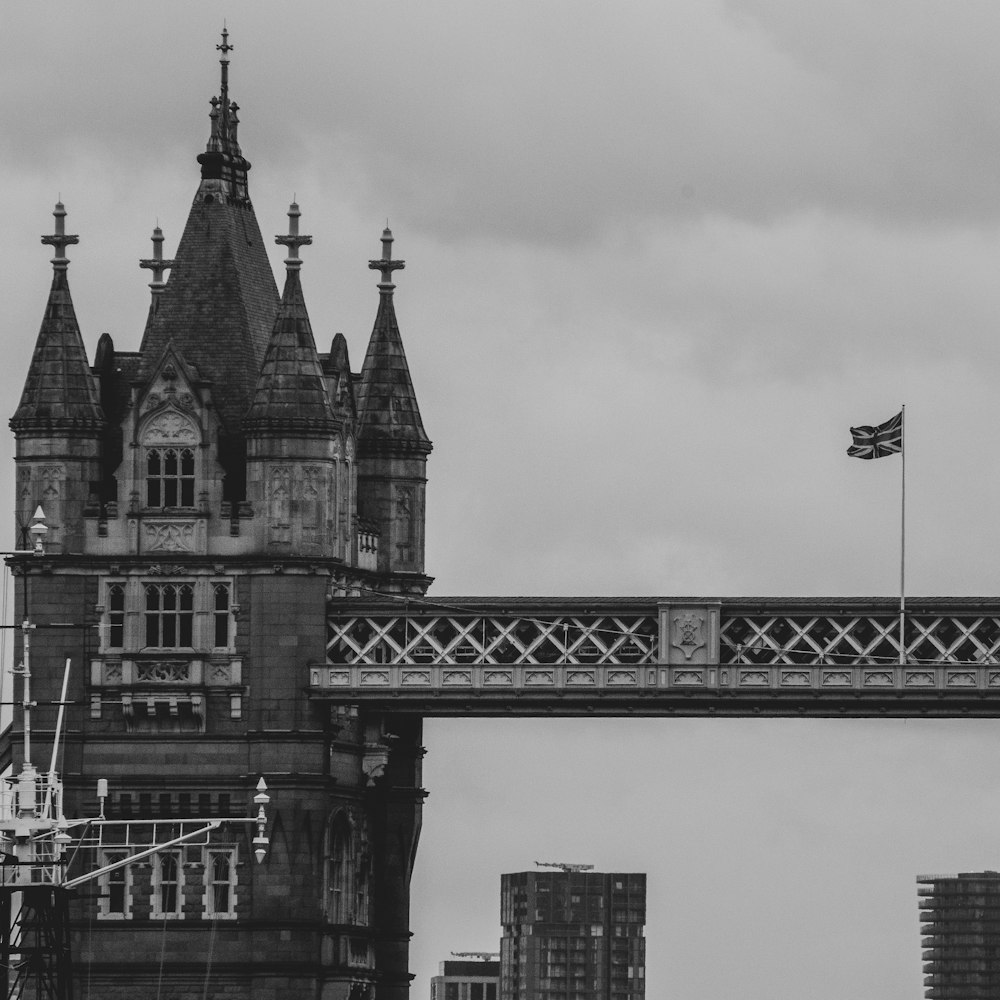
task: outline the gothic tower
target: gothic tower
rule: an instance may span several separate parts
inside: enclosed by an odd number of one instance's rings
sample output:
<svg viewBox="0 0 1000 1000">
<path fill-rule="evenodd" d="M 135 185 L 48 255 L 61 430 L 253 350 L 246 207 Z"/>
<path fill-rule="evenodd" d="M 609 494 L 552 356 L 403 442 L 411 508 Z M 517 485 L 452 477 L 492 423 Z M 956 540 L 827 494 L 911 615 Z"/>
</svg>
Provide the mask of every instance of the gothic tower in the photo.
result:
<svg viewBox="0 0 1000 1000">
<path fill-rule="evenodd" d="M 377 524 L 382 542 L 379 548 L 378 568 L 398 583 L 422 594 L 430 581 L 424 577 L 424 522 L 426 479 L 426 459 L 432 448 L 422 423 L 394 310 L 392 272 L 403 268 L 404 262 L 391 259 L 392 233 L 387 227 L 382 234 L 382 259 L 369 262 L 369 267 L 380 271 L 378 311 L 358 384 L 359 430 L 359 503 L 362 512 Z"/>
<path fill-rule="evenodd" d="M 50 753 L 64 661 L 72 661 L 62 765 L 70 813 L 94 814 L 97 779 L 107 779 L 106 816 L 134 820 L 137 832 L 192 816 L 232 818 L 247 813 L 258 776 L 266 779 L 273 801 L 270 852 L 261 865 L 254 864 L 250 826 L 227 821 L 205 843 L 177 846 L 103 876 L 98 889 L 75 900 L 72 925 L 77 974 L 105 998 L 217 994 L 331 1000 L 404 1000 L 408 995 L 408 885 L 422 810 L 420 720 L 371 717 L 351 706 L 314 705 L 306 693 L 309 665 L 326 662 L 327 607 L 369 593 L 423 594 L 429 585 L 423 556 L 425 467 L 431 446 L 422 425 L 392 303 L 391 233 L 384 233 L 377 316 L 361 373 L 351 374 L 346 339 L 338 333 L 326 354 L 318 351 L 302 288 L 298 205 L 290 206 L 284 291 L 279 296 L 249 194 L 248 163 L 238 143 L 238 107 L 229 94 L 229 39 L 222 33 L 220 93 L 211 100 L 210 133 L 193 204 L 173 260 L 163 258 L 161 230 L 154 230 L 150 305 L 138 351 L 123 350 L 103 334 L 90 367 L 69 292 L 64 207 L 57 204 L 52 287 L 19 405 L 9 423 L 16 436 L 18 550 L 39 505 L 48 529 L 44 556 L 12 555 L 19 612 L 31 621 L 35 743 Z M 126 847 L 106 844 L 73 860 L 81 872 L 128 854 Z M 3 752 L 17 761 L 24 720 L 18 715 Z"/>
</svg>

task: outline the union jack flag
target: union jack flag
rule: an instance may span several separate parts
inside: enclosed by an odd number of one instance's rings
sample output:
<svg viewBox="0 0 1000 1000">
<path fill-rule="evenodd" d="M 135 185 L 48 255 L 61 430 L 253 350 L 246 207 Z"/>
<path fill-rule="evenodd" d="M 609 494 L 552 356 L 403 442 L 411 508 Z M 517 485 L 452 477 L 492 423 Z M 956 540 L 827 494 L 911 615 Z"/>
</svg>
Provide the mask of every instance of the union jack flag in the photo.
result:
<svg viewBox="0 0 1000 1000">
<path fill-rule="evenodd" d="M 865 426 L 851 427 L 850 431 L 853 437 L 853 445 L 847 449 L 848 456 L 866 459 L 873 459 L 903 452 L 903 416 L 902 411 L 878 426 Z"/>
</svg>

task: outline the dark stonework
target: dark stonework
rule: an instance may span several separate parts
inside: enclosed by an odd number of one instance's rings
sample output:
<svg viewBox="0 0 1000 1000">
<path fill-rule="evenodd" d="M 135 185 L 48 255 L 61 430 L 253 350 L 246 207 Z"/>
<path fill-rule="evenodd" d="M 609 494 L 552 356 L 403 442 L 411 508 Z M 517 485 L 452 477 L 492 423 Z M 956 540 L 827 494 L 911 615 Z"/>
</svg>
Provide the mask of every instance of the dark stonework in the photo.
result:
<svg viewBox="0 0 1000 1000">
<path fill-rule="evenodd" d="M 16 545 L 24 547 L 34 511 L 41 504 L 49 530 L 44 557 L 12 556 L 18 615 L 32 622 L 32 763 L 47 769 L 65 660 L 72 661 L 62 768 L 68 816 L 97 816 L 97 780 L 108 780 L 107 819 L 138 821 L 254 816 L 255 783 L 263 775 L 271 797 L 265 861 L 253 860 L 254 824 L 231 821 L 202 842 L 132 864 L 120 880 L 85 885 L 69 905 L 78 993 L 109 998 L 319 998 L 323 1000 L 401 1000 L 408 995 L 409 889 L 423 800 L 419 719 L 364 715 L 354 706 L 310 699 L 309 666 L 326 662 L 329 609 L 363 593 L 424 593 L 423 533 L 427 435 L 400 450 L 379 431 L 377 447 L 359 448 L 365 429 L 398 426 L 401 402 L 368 392 L 363 413 L 358 407 L 345 339 L 339 334 L 327 355 L 317 353 L 294 258 L 280 301 L 245 183 L 249 167 L 236 141 L 236 106 L 228 97 L 228 42 L 224 40 L 222 95 L 213 101 L 210 137 L 196 196 L 175 256 L 162 262 L 139 351 L 122 351 L 104 334 L 91 369 L 72 307 L 65 258 L 61 256 L 23 395 L 10 424 L 17 438 Z M 373 338 L 406 367 L 398 328 L 381 292 Z M 1 750 L 21 770 L 23 720 L 19 711 Z M 103 865 L 108 845 L 75 857 L 70 877 Z M 420 420 L 408 375 L 403 409 Z M 296 250 L 309 240 L 296 232 L 279 240 Z M 59 255 L 75 240 L 58 232 Z"/>
</svg>

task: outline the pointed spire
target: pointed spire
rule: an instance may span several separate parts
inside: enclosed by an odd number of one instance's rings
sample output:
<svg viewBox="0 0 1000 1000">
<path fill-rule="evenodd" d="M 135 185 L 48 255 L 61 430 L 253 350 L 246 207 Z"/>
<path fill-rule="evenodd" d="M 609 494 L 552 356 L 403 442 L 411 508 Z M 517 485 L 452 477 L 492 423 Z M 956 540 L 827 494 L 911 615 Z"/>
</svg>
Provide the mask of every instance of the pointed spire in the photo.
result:
<svg viewBox="0 0 1000 1000">
<path fill-rule="evenodd" d="M 67 275 L 68 263 L 64 248 L 79 242 L 78 235 L 66 235 L 64 222 L 66 211 L 60 201 L 55 206 L 56 233 L 41 238 L 42 244 L 55 246 L 56 256 L 53 260 L 53 278 L 45 312 L 18 408 L 9 423 L 14 432 L 37 430 L 98 431 L 104 424 L 95 381 L 90 369 L 70 294 Z"/>
<path fill-rule="evenodd" d="M 369 261 L 369 268 L 380 271 L 378 311 L 362 368 L 357 395 L 357 402 L 360 426 L 359 441 L 369 452 L 379 450 L 430 453 L 432 446 L 424 430 L 394 310 L 392 272 L 405 266 L 405 261 L 392 259 L 391 251 L 393 236 L 388 227 L 382 233 L 382 259 Z"/>
<path fill-rule="evenodd" d="M 162 249 L 164 238 L 161 228 L 157 225 L 154 229 L 151 239 L 153 244 L 153 257 L 148 259 L 140 259 L 140 268 L 153 270 L 153 281 L 149 283 L 154 299 L 162 292 L 166 285 L 163 276 L 164 271 L 171 268 L 175 262 L 171 259 L 164 259 Z"/>
<path fill-rule="evenodd" d="M 289 247 L 284 292 L 252 400 L 244 422 L 247 431 L 296 432 L 319 431 L 325 434 L 333 430 L 336 424 L 331 408 L 324 377 L 301 288 L 298 247 L 312 243 L 312 238 L 298 233 L 299 207 L 293 202 L 289 209 L 289 234 L 275 237 L 276 243 Z"/>
<path fill-rule="evenodd" d="M 247 175 L 250 165 L 242 156 L 237 137 L 239 119 L 237 114 L 238 105 L 229 98 L 229 54 L 235 47 L 229 43 L 228 30 L 224 27 L 222 34 L 222 43 L 215 47 L 221 52 L 220 65 L 220 95 L 210 100 L 211 107 L 210 118 L 211 123 L 210 134 L 205 153 L 198 155 L 198 161 L 202 167 L 202 188 L 200 193 L 206 201 L 218 196 L 241 203 L 248 203 Z"/>
<path fill-rule="evenodd" d="M 150 378 L 155 364 L 170 341 L 202 378 L 212 384 L 212 397 L 227 442 L 235 442 L 226 455 L 239 455 L 242 423 L 252 399 L 278 311 L 280 297 L 263 238 L 247 192 L 248 163 L 235 140 L 235 104 L 231 101 L 228 62 L 232 46 L 225 30 L 220 48 L 223 73 L 220 82 L 221 97 L 212 98 L 212 130 L 206 150 L 198 156 L 202 177 L 175 253 L 169 281 L 152 303 L 140 348 L 142 360 L 137 379 Z M 235 464 L 226 471 L 237 477 L 240 473 Z"/>
<path fill-rule="evenodd" d="M 216 45 L 216 49 L 222 53 L 220 60 L 221 77 L 220 94 L 224 106 L 228 104 L 228 72 L 229 62 L 228 53 L 234 50 L 234 46 L 230 45 L 228 40 L 229 36 L 225 19 L 222 34 L 222 44 Z"/>
</svg>

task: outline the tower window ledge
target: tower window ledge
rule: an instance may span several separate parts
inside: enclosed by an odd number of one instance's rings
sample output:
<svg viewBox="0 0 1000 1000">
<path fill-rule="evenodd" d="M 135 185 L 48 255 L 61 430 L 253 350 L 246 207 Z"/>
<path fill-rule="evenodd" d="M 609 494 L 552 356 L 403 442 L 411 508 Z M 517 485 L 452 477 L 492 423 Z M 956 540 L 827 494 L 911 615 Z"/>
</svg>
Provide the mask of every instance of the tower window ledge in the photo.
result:
<svg viewBox="0 0 1000 1000">
<path fill-rule="evenodd" d="M 133 657 L 121 656 L 108 656 L 91 659 L 91 686 L 97 689 L 131 687 L 138 685 L 154 685 L 158 688 L 176 685 L 218 688 L 238 687 L 242 685 L 242 659 L 223 654 L 207 658 L 187 656 L 182 652 L 165 651 L 157 654 L 145 654 Z"/>
<path fill-rule="evenodd" d="M 195 507 L 141 507 L 137 513 L 141 518 L 160 518 L 165 517 L 188 520 L 201 519 L 207 519 L 212 516 L 208 510 Z"/>
</svg>

